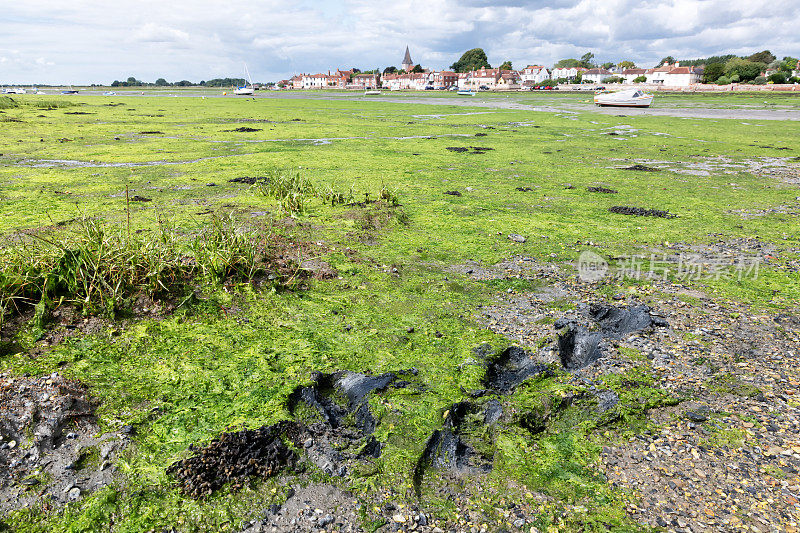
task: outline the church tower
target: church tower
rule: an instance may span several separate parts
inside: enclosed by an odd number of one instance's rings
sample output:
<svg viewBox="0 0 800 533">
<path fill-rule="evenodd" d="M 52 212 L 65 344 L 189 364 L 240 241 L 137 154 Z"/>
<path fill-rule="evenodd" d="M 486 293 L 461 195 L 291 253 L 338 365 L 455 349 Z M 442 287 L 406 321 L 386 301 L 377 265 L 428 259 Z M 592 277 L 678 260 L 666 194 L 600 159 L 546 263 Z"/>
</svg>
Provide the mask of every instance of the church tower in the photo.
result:
<svg viewBox="0 0 800 533">
<path fill-rule="evenodd" d="M 407 46 L 402 64 L 401 65 L 402 69 L 408 72 L 414 67 L 414 64 L 411 58 L 408 46 Z"/>
</svg>

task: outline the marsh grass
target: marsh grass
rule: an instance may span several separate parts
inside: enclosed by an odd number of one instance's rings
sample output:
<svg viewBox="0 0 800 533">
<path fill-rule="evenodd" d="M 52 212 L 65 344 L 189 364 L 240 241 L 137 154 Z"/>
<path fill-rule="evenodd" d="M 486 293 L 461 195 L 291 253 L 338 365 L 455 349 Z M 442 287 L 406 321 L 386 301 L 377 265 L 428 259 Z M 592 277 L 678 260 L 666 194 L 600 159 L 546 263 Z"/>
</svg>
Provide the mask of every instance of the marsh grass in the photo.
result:
<svg viewBox="0 0 800 533">
<path fill-rule="evenodd" d="M 18 104 L 15 100 L 9 97 L 5 96 L 0 96 L 0 109 L 6 109 L 17 108 Z"/>
<path fill-rule="evenodd" d="M 63 100 L 37 100 L 39 99 L 25 102 L 29 106 L 40 109 L 51 109 L 66 108 L 75 106 L 80 104 L 71 101 Z"/>
<path fill-rule="evenodd" d="M 153 232 L 132 233 L 124 226 L 108 224 L 93 218 L 83 217 L 77 220 L 71 233 L 65 234 L 31 235 L 16 246 L 0 250 L 0 260 L 3 266 L 0 276 L 0 327 L 4 317 L 31 307 L 35 310 L 34 325 L 41 326 L 49 309 L 64 303 L 76 305 L 86 314 L 99 314 L 112 317 L 125 308 L 135 295 L 144 294 L 154 298 L 180 294 L 192 280 L 214 285 L 227 280 L 247 281 L 264 272 L 270 260 L 271 230 L 267 227 L 243 229 L 232 217 L 225 218 L 214 216 L 209 224 L 188 235 L 182 234 L 164 218 L 159 219 L 158 229 Z"/>
</svg>

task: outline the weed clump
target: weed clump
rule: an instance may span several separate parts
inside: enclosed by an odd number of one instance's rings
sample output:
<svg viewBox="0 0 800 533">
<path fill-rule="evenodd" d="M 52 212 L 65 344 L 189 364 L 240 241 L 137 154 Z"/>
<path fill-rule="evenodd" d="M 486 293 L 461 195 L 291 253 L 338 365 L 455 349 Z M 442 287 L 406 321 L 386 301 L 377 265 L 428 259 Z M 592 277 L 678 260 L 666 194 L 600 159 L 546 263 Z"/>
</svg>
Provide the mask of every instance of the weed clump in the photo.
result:
<svg viewBox="0 0 800 533">
<path fill-rule="evenodd" d="M 17 246 L 0 251 L 0 261 L 4 265 L 0 274 L 0 325 L 7 314 L 20 314 L 24 309 L 34 308 L 34 325 L 42 328 L 49 309 L 66 303 L 76 306 L 86 314 L 101 314 L 112 317 L 127 307 L 136 295 L 145 294 L 153 299 L 183 292 L 193 280 L 214 284 L 230 280 L 247 281 L 278 267 L 274 258 L 276 248 L 272 234 L 261 229 L 240 231 L 232 219 L 225 220 L 215 216 L 209 225 L 185 239 L 163 219 L 156 234 L 131 234 L 123 229 L 88 218 L 78 220 L 78 231 L 73 235 L 56 238 L 37 235 Z"/>
</svg>

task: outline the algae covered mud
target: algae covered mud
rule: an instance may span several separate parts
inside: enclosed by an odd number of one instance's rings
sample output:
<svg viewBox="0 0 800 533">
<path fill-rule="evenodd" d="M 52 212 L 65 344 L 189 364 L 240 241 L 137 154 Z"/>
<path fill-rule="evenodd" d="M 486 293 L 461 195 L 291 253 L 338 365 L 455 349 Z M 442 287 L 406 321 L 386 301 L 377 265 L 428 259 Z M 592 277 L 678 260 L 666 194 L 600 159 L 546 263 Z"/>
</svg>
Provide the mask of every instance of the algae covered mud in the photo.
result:
<svg viewBox="0 0 800 533">
<path fill-rule="evenodd" d="M 521 95 L 518 106 L 459 106 L 456 97 L 406 97 L 406 103 L 342 98 L 41 97 L 32 95 L 0 99 L 0 310 L 0 504 L 3 528 L 12 531 L 393 531 L 781 530 L 797 528 L 800 457 L 797 354 L 800 350 L 799 277 L 800 150 L 795 121 L 606 115 L 580 108 L 579 95 Z M 761 104 L 736 96 L 712 98 L 716 108 L 796 106 L 792 97 Z M 669 97 L 669 109 L 695 108 L 700 96 Z"/>
</svg>

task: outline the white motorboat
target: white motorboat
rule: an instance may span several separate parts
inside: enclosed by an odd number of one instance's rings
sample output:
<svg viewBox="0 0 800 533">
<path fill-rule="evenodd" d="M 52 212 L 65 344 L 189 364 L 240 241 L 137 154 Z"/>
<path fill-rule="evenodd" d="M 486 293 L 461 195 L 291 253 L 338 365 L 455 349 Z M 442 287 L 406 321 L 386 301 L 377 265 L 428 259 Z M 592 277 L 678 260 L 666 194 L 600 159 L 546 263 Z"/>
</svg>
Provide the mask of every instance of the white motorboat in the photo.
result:
<svg viewBox="0 0 800 533">
<path fill-rule="evenodd" d="M 365 96 L 370 96 L 381 95 L 381 91 L 375 90 L 366 90 L 364 93 Z"/>
<path fill-rule="evenodd" d="M 602 91 L 595 94 L 594 99 L 594 103 L 599 106 L 632 107 L 649 107 L 654 97 L 653 94 L 647 93 L 639 89 L 628 89 L 614 92 L 608 91 Z"/>
<path fill-rule="evenodd" d="M 254 89 L 252 81 L 248 69 L 245 63 L 245 72 L 247 76 L 247 80 L 249 83 L 249 87 L 247 83 L 241 87 L 237 87 L 233 92 L 234 95 L 246 95 L 250 96 L 254 95 Z"/>
<path fill-rule="evenodd" d="M 469 90 L 459 90 L 457 93 L 457 95 L 462 96 L 475 96 L 477 93 L 473 91 Z"/>
</svg>

